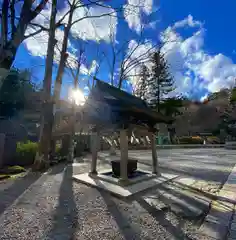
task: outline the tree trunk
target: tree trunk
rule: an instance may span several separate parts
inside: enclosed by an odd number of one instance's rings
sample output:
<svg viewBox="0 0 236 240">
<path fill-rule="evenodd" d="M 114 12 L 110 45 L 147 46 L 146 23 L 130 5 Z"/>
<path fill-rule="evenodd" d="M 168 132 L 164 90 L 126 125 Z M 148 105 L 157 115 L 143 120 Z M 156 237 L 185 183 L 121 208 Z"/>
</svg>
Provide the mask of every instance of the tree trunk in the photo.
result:
<svg viewBox="0 0 236 240">
<path fill-rule="evenodd" d="M 52 130 L 51 132 L 52 126 L 53 114 L 52 109 L 53 111 L 53 105 L 51 99 L 51 94 L 52 74 L 53 64 L 54 50 L 56 42 L 55 37 L 55 24 L 57 9 L 57 0 L 52 0 L 52 6 L 50 22 L 50 27 L 48 45 L 46 62 L 45 69 L 45 75 L 43 84 L 44 96 L 44 102 L 42 106 L 43 107 L 42 112 L 43 116 L 42 117 L 42 124 L 41 122 L 42 133 L 39 144 L 39 149 L 35 161 L 35 169 L 38 170 L 43 169 L 49 166 L 49 155 L 51 136 Z"/>
<path fill-rule="evenodd" d="M 70 163 L 72 163 L 74 158 L 74 142 L 75 130 L 76 118 L 76 114 L 75 103 L 73 103 L 72 112 L 72 113 L 71 130 L 69 138 L 69 150 L 67 160 Z"/>
<path fill-rule="evenodd" d="M 62 79 L 66 63 L 68 55 L 67 57 L 66 53 L 68 44 L 68 39 L 70 30 L 72 25 L 73 9 L 72 9 L 70 13 L 68 23 L 66 27 L 65 26 L 63 41 L 60 59 L 58 70 L 55 83 L 55 88 L 53 97 L 53 101 L 55 105 L 57 105 L 60 98 L 61 88 L 62 83 Z M 55 146 L 56 142 L 53 138 L 50 142 L 51 147 L 51 155 L 52 157 L 55 156 Z M 53 116 L 52 122 L 54 123 L 55 121 L 56 116 Z M 51 133 L 53 129 L 53 123 L 52 126 Z"/>
<path fill-rule="evenodd" d="M 157 106 L 158 110 L 157 108 L 158 112 L 160 112 L 160 82 L 158 79 L 158 87 L 157 91 L 158 89 L 157 95 L 158 93 L 157 100 Z"/>
<path fill-rule="evenodd" d="M 11 67 L 15 59 L 16 53 L 19 46 L 13 46 L 12 42 L 11 44 L 10 42 L 8 45 L 0 50 L 0 68 L 3 68 L 9 70 Z"/>
<path fill-rule="evenodd" d="M 0 37 L 1 46 L 0 53 L 0 68 L 10 69 L 15 59 L 16 54 L 20 44 L 24 41 L 25 37 L 25 32 L 29 24 L 44 8 L 48 0 L 42 0 L 37 7 L 36 5 L 35 10 L 31 10 L 32 4 L 33 2 L 29 0 L 25 0 L 22 6 L 20 15 L 17 26 L 16 26 L 14 22 L 8 22 L 9 8 L 9 1 L 4 1 L 2 7 L 2 17 L 1 21 L 2 21 Z M 8 40 L 8 35 L 11 30 L 11 39 Z M 11 29 L 7 29 L 10 27 L 11 25 Z M 12 17 L 15 18 L 14 14 Z M 16 6 L 13 6 L 13 10 L 14 8 Z"/>
<path fill-rule="evenodd" d="M 72 104 L 72 114 L 71 129 L 70 136 L 69 149 L 68 158 L 68 162 L 73 162 L 74 156 L 74 142 L 75 134 L 76 116 L 76 103 L 74 98 Z M 80 52 L 79 61 L 78 67 L 76 75 L 74 79 L 74 91 L 76 91 L 78 87 L 78 80 L 80 72 L 81 62 L 80 64 L 81 60 L 82 52 Z"/>
</svg>

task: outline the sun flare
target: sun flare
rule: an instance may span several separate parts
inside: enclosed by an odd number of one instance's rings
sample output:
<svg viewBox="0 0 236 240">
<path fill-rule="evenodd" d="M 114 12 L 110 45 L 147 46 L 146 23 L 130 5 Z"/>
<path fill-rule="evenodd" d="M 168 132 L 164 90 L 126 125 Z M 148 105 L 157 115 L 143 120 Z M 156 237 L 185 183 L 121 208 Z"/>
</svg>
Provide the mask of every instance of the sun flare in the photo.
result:
<svg viewBox="0 0 236 240">
<path fill-rule="evenodd" d="M 70 97 L 69 97 L 71 101 L 75 101 L 76 105 L 84 105 L 85 101 L 85 97 L 82 91 L 78 89 L 76 90 L 72 90 L 70 94 Z"/>
</svg>

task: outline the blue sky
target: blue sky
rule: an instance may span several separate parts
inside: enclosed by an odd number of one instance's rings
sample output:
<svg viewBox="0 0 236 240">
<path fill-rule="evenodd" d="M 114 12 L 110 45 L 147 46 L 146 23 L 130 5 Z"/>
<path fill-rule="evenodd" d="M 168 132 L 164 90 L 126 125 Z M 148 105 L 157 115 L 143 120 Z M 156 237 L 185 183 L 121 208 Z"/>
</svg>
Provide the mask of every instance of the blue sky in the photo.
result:
<svg viewBox="0 0 236 240">
<path fill-rule="evenodd" d="M 178 1 L 174 0 L 131 0 L 110 2 L 110 7 L 124 6 L 127 12 L 126 19 L 105 17 L 97 19 L 83 21 L 75 26 L 71 34 L 68 50 L 72 59 L 77 56 L 76 49 L 82 45 L 85 50 L 86 62 L 83 66 L 84 73 L 81 77 L 80 86 L 82 89 L 86 88 L 88 73 L 92 75 L 97 68 L 97 76 L 102 79 L 110 82 L 111 70 L 108 63 L 112 59 L 111 48 L 112 44 L 109 40 L 110 27 L 109 22 L 113 27 L 114 45 L 117 52 L 122 47 L 122 54 L 117 55 L 114 74 L 115 82 L 120 73 L 120 64 L 123 56 L 127 56 L 134 46 L 140 41 L 140 46 L 132 58 L 137 58 L 146 51 L 160 41 L 163 41 L 163 51 L 170 66 L 170 70 L 176 82 L 176 91 L 172 94 L 181 93 L 186 94 L 193 98 L 198 99 L 204 98 L 210 92 L 218 91 L 221 88 L 232 86 L 236 77 L 236 32 L 234 29 L 236 25 L 236 16 L 234 12 L 236 8 L 236 2 L 233 0 L 223 1 L 185 0 Z M 44 33 L 33 39 L 28 39 L 20 46 L 14 66 L 21 68 L 29 68 L 32 72 L 33 80 L 38 82 L 42 81 L 44 73 L 44 66 L 47 40 Z M 63 89 L 62 96 L 65 97 L 72 81 L 69 71 L 67 70 L 63 79 Z M 48 25 L 48 18 L 50 11 L 50 6 L 43 11 L 45 12 L 34 21 L 41 24 Z M 96 7 L 91 7 L 89 10 L 91 15 L 97 15 L 109 11 Z M 131 82 L 134 86 L 138 78 L 127 76 L 128 83 L 123 86 L 129 91 L 131 90 Z M 59 14 L 63 15 L 67 4 L 60 4 Z M 57 34 L 58 39 L 61 40 L 64 32 L 59 30 Z M 130 9 L 132 5 L 136 5 L 140 2 L 141 8 Z M 75 19 L 84 14 L 82 11 L 76 13 Z M 140 26 L 144 26 L 141 39 Z M 101 52 L 106 53 L 106 58 L 101 56 Z M 128 73 L 133 73 L 139 70 L 137 68 Z M 54 78 L 57 69 L 55 63 Z M 124 16 L 120 12 L 118 16 Z M 100 51 L 100 55 L 98 58 L 98 51 Z M 100 38 L 99 42 L 95 39 Z"/>
</svg>

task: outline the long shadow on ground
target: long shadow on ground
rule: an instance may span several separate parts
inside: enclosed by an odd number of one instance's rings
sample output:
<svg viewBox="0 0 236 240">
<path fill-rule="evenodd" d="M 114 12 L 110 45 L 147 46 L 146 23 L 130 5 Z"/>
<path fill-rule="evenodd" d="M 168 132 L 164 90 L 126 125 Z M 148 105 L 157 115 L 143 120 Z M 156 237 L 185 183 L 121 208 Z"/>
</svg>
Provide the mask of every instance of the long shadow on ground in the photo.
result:
<svg viewBox="0 0 236 240">
<path fill-rule="evenodd" d="M 171 164 L 166 164 L 160 163 L 159 167 L 163 173 L 168 173 L 191 177 L 201 180 L 219 182 L 224 183 L 227 179 L 234 165 L 230 164 L 228 170 L 213 169 L 205 167 L 206 168 L 201 167 L 201 163 L 199 163 L 199 167 L 195 167 L 197 166 L 195 165 L 192 166 L 188 165 L 187 166 L 183 164 L 171 166 Z M 138 164 L 139 163 L 150 168 L 150 170 L 152 166 L 151 162 L 147 162 L 146 160 L 138 160 Z"/>
<path fill-rule="evenodd" d="M 107 208 L 110 213 L 116 222 L 125 240 L 130 240 L 134 239 L 137 240 L 141 240 L 140 235 L 140 230 L 131 225 L 125 215 L 121 212 L 116 204 L 113 200 L 110 194 L 107 193 L 101 190 L 99 190 L 100 193 L 103 199 L 107 206 Z"/>
<path fill-rule="evenodd" d="M 39 178 L 43 176 L 43 172 L 28 172 L 24 177 L 20 177 L 13 180 L 14 179 L 8 179 L 2 182 L 0 182 L 0 187 L 2 187 L 2 189 L 0 192 L 0 214 L 1 214 L 9 207 L 13 204 L 16 199 L 20 197 L 23 193 L 33 185 Z M 49 174 L 50 174 L 54 175 L 64 170 L 65 164 L 60 164 L 58 165 L 53 167 L 49 170 Z"/>
<path fill-rule="evenodd" d="M 11 179 L 6 180 L 5 184 L 4 182 L 0 183 L 0 187 L 2 183 L 3 184 L 10 185 L 10 186 L 5 188 L 1 191 L 0 192 L 0 214 L 1 214 L 9 207 L 13 204 L 15 200 L 21 196 L 24 192 L 42 176 L 42 173 L 37 172 L 37 173 L 28 172 L 24 177 L 20 177 L 13 180 Z"/>
<path fill-rule="evenodd" d="M 47 239 L 74 239 L 75 232 L 78 219 L 77 218 L 77 210 L 73 192 L 72 177 L 73 167 L 70 165 L 68 165 L 64 172 L 59 194 L 58 204 L 55 210 L 55 212 L 53 218 L 53 225 L 50 231 L 47 235 Z M 60 172 L 60 170 L 57 171 Z"/>
<path fill-rule="evenodd" d="M 156 219 L 161 226 L 162 226 L 172 235 L 173 239 L 188 239 L 188 238 L 185 233 L 180 229 L 182 228 L 178 228 L 171 223 L 171 222 L 167 220 L 165 215 L 163 211 L 159 211 L 154 207 L 148 204 L 144 199 L 141 198 L 136 201 L 148 212 L 148 213 Z"/>
</svg>

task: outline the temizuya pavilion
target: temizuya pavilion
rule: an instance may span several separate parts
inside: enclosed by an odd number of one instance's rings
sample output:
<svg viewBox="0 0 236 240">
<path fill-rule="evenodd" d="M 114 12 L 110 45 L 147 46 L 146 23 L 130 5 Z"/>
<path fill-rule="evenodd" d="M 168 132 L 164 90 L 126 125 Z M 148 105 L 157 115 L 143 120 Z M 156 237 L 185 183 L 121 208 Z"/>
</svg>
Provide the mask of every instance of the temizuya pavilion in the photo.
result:
<svg viewBox="0 0 236 240">
<path fill-rule="evenodd" d="M 92 127 L 91 148 L 92 155 L 91 168 L 90 172 L 86 174 L 75 175 L 73 179 L 98 187 L 103 188 L 116 194 L 123 196 L 129 196 L 148 187 L 153 184 L 153 179 L 162 178 L 159 171 L 158 166 L 156 143 L 156 131 L 157 133 L 156 125 L 161 123 L 166 124 L 170 124 L 173 120 L 159 113 L 154 111 L 147 106 L 144 101 L 130 94 L 108 84 L 99 80 L 96 80 L 96 85 L 92 90 L 84 106 L 82 117 L 82 124 L 88 124 Z M 134 178 L 130 179 L 128 173 L 128 140 L 132 132 L 133 131 L 138 131 L 145 132 L 146 135 L 150 137 L 152 156 L 152 172 L 149 172 L 143 180 L 137 177 L 137 182 Z M 100 137 L 108 132 L 111 134 L 118 133 L 120 137 L 120 162 L 119 160 L 120 172 L 119 179 L 114 179 L 111 175 L 109 178 L 106 174 L 98 173 L 97 168 L 97 158 L 98 154 Z M 101 171 L 104 173 L 107 171 L 112 171 L 107 169 L 106 171 Z M 141 183 L 146 181 L 145 186 Z M 168 178 L 174 178 L 172 176 Z M 151 180 L 152 182 L 146 182 Z"/>
</svg>

